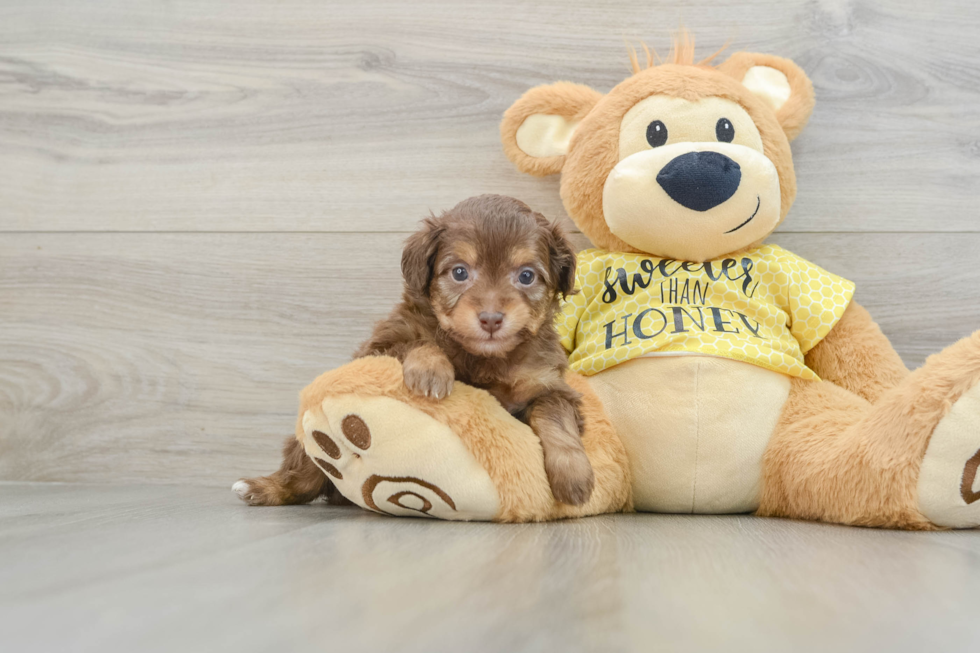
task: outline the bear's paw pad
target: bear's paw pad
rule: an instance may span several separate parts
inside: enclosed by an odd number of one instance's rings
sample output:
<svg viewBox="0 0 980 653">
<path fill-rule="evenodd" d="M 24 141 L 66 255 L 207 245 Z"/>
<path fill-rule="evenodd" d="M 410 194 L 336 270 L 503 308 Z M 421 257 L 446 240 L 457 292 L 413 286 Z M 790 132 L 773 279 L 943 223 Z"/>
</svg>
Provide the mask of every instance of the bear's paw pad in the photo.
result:
<svg viewBox="0 0 980 653">
<path fill-rule="evenodd" d="M 919 509 L 929 520 L 938 525 L 951 528 L 971 528 L 980 525 L 980 382 L 959 398 L 934 430 L 921 465 L 918 486 Z"/>
<path fill-rule="evenodd" d="M 499 512 L 499 496 L 489 476 L 450 427 L 410 405 L 388 397 L 362 397 L 355 395 L 337 395 L 324 399 L 319 409 L 307 410 L 303 416 L 303 443 L 307 453 L 347 499 L 366 509 L 390 515 L 433 517 L 450 520 L 492 520 Z"/>
</svg>

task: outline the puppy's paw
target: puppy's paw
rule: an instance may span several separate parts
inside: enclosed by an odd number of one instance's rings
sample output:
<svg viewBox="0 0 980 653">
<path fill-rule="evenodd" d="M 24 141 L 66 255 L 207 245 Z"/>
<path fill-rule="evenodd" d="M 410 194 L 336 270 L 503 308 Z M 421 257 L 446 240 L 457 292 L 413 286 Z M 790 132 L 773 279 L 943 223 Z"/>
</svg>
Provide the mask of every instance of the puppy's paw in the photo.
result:
<svg viewBox="0 0 980 653">
<path fill-rule="evenodd" d="M 454 370 L 451 363 L 441 351 L 433 347 L 425 346 L 413 350 L 407 355 L 403 365 L 403 376 L 405 384 L 414 394 L 437 399 L 443 399 L 451 393 L 454 383 Z"/>
<path fill-rule="evenodd" d="M 434 368 L 414 367 L 406 367 L 404 371 L 404 378 L 406 386 L 416 395 L 440 399 L 447 397 L 452 391 L 454 383 L 454 373 L 452 369 L 444 370 Z"/>
<path fill-rule="evenodd" d="M 233 484 L 232 489 L 241 500 L 252 506 L 273 506 L 284 505 L 283 492 L 266 478 L 257 478 L 253 479 L 242 479 Z"/>
<path fill-rule="evenodd" d="M 583 450 L 576 448 L 560 447 L 553 450 L 545 450 L 545 470 L 555 499 L 568 505 L 578 506 L 587 503 L 593 491 L 595 482 L 593 469 L 587 456 Z"/>
</svg>

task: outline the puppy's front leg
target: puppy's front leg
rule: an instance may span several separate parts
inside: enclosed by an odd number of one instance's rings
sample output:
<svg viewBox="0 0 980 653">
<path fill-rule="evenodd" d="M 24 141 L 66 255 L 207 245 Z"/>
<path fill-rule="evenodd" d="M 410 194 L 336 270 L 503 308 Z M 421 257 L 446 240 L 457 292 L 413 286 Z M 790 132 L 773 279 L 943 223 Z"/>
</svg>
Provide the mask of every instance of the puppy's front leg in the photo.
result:
<svg viewBox="0 0 980 653">
<path fill-rule="evenodd" d="M 553 494 L 558 501 L 570 505 L 584 505 L 589 499 L 594 487 L 594 473 L 581 440 L 581 419 L 577 406 L 578 398 L 570 388 L 565 392 L 557 390 L 538 397 L 531 403 L 528 413 L 530 426 L 540 439 L 543 448 L 545 469 Z"/>
<path fill-rule="evenodd" d="M 440 399 L 447 397 L 451 392 L 454 384 L 454 367 L 442 350 L 433 344 L 423 344 L 410 350 L 405 356 L 403 362 L 403 375 L 406 386 L 414 393 L 418 395 Z"/>
</svg>

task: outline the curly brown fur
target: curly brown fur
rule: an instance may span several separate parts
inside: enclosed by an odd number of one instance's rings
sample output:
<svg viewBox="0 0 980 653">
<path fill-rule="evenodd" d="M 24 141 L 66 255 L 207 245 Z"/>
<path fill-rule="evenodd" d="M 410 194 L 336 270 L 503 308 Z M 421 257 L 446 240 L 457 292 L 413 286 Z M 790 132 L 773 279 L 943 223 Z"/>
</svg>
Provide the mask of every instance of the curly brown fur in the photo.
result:
<svg viewBox="0 0 980 653">
<path fill-rule="evenodd" d="M 553 494 L 568 505 L 581 505 L 587 503 L 595 484 L 594 473 L 581 441 L 583 422 L 580 410 L 581 396 L 570 388 L 564 392 L 557 390 L 541 395 L 532 401 L 527 410 L 530 425 L 542 442 L 545 469 Z"/>
<path fill-rule="evenodd" d="M 570 505 L 582 505 L 589 499 L 594 485 L 594 474 L 581 442 L 580 394 L 566 383 L 567 358 L 553 325 L 560 298 L 574 293 L 576 260 L 573 248 L 561 229 L 516 199 L 495 195 L 485 195 L 468 199 L 445 213 L 425 219 L 421 230 L 409 237 L 401 259 L 404 282 L 403 300 L 385 320 L 377 324 L 370 338 L 356 352 L 354 358 L 378 355 L 394 357 L 402 362 L 405 385 L 415 394 L 437 400 L 449 395 L 456 380 L 488 391 L 510 412 L 530 425 L 542 441 L 547 475 L 556 499 Z M 332 484 L 309 459 L 287 450 L 281 470 L 268 477 L 246 480 L 249 499 L 240 491 L 242 498 L 255 505 L 309 502 L 318 496 L 316 482 L 321 482 L 320 494 L 332 489 Z"/>
<path fill-rule="evenodd" d="M 517 200 L 491 194 L 468 199 L 444 214 L 424 220 L 423 229 L 409 239 L 401 259 L 406 291 L 400 303 L 356 355 L 388 355 L 402 360 L 406 385 L 415 393 L 440 399 L 449 394 L 456 380 L 487 390 L 511 413 L 530 424 L 541 440 L 549 477 L 556 499 L 573 506 L 587 502 L 594 484 L 593 473 L 581 443 L 580 395 L 566 383 L 567 357 L 552 326 L 561 298 L 574 292 L 575 254 L 563 231 Z M 486 322 L 495 316 L 501 321 L 498 327 Z"/>
</svg>

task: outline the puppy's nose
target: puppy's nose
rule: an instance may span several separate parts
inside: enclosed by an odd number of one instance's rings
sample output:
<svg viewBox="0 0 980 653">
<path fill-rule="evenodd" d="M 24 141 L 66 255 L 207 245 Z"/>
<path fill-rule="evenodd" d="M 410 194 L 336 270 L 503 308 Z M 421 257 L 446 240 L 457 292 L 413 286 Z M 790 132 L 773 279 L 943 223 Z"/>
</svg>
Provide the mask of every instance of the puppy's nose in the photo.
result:
<svg viewBox="0 0 980 653">
<path fill-rule="evenodd" d="M 497 330 L 501 327 L 504 318 L 504 314 L 500 312 L 481 312 L 479 315 L 480 324 L 482 329 L 492 335 Z"/>
<path fill-rule="evenodd" d="M 739 164 L 727 156 L 716 152 L 706 151 L 704 152 L 690 152 L 676 157 L 663 167 L 657 177 L 657 182 L 673 200 L 685 207 L 697 211 L 706 211 L 724 202 L 732 196 L 739 187 L 741 174 Z"/>
</svg>

